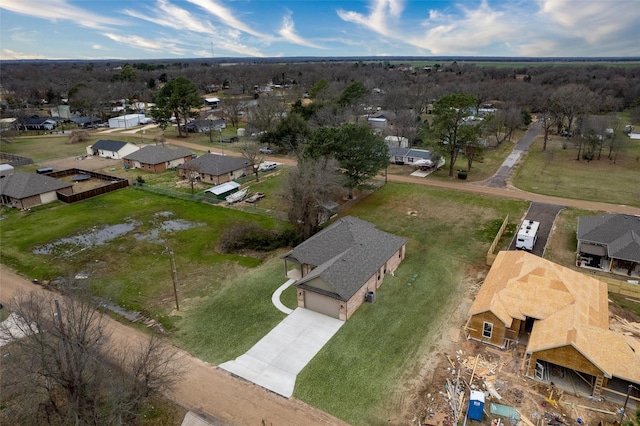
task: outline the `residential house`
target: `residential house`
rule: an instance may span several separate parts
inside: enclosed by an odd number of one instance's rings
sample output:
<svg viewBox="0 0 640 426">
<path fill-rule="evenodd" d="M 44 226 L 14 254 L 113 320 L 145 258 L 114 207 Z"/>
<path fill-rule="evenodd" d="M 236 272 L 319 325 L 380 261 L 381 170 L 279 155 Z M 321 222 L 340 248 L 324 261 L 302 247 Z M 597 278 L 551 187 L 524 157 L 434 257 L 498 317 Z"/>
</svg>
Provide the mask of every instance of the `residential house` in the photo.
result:
<svg viewBox="0 0 640 426">
<path fill-rule="evenodd" d="M 73 195 L 73 184 L 68 182 L 64 182 L 48 176 L 34 173 L 19 172 L 15 172 L 4 177 L 0 178 L 0 204 L 21 209 L 26 209 L 56 201 L 58 199 L 57 192 L 67 195 Z"/>
<path fill-rule="evenodd" d="M 405 256 L 406 239 L 378 230 L 373 224 L 351 216 L 347 216 L 338 220 L 320 232 L 314 235 L 283 256 L 288 275 L 301 276 L 296 283 L 298 302 L 298 306 L 308 309 L 345 321 L 350 318 L 365 300 L 375 301 L 375 291 L 381 286 L 385 273 L 393 274 Z M 292 271 L 288 271 L 288 263 L 297 265 Z"/>
<path fill-rule="evenodd" d="M 40 117 L 36 115 L 27 118 L 24 122 L 24 128 L 27 130 L 45 130 L 49 131 L 54 129 L 57 126 L 58 122 L 52 118 L 48 117 Z"/>
<path fill-rule="evenodd" d="M 577 266 L 588 268 L 593 268 L 617 274 L 636 277 L 640 277 L 640 216 L 617 214 L 607 214 L 595 216 L 583 216 L 578 218 L 577 235 Z"/>
<path fill-rule="evenodd" d="M 101 119 L 95 116 L 83 116 L 73 115 L 70 117 L 70 121 L 82 128 L 86 128 L 91 126 L 97 123 L 101 122 Z"/>
<path fill-rule="evenodd" d="M 525 345 L 525 359 L 521 367 L 524 375 L 546 381 L 554 380 L 549 373 L 553 370 L 558 377 L 573 373 L 578 374 L 590 385 L 590 394 L 597 398 L 610 389 L 625 389 L 629 383 L 640 384 L 640 341 L 632 337 L 614 332 L 609 329 L 607 284 L 592 277 L 559 265 L 529 253 L 521 251 L 503 251 L 498 254 L 468 313 L 470 317 L 466 327 L 468 338 L 504 348 L 512 343 Z"/>
<path fill-rule="evenodd" d="M 140 149 L 140 147 L 135 144 L 126 142 L 111 140 L 100 140 L 92 145 L 87 147 L 87 154 L 89 155 L 112 159 L 121 159 L 130 154 Z"/>
<path fill-rule="evenodd" d="M 445 163 L 445 159 L 440 155 L 427 150 L 409 148 L 393 147 L 389 147 L 390 163 L 415 166 L 425 170 L 442 168 Z"/>
<path fill-rule="evenodd" d="M 178 167 L 192 160 L 194 154 L 188 149 L 183 147 L 173 148 L 160 145 L 149 145 L 123 157 L 124 168 L 140 169 L 156 173 L 164 171 L 168 169 Z"/>
<path fill-rule="evenodd" d="M 208 183 L 218 185 L 231 181 L 248 174 L 252 173 L 252 166 L 249 161 L 241 157 L 224 156 L 215 154 L 208 153 L 192 160 L 187 167 L 183 165 L 179 167 L 180 177 L 187 178 L 190 173 L 197 172 L 197 179 L 204 183 Z"/>
</svg>

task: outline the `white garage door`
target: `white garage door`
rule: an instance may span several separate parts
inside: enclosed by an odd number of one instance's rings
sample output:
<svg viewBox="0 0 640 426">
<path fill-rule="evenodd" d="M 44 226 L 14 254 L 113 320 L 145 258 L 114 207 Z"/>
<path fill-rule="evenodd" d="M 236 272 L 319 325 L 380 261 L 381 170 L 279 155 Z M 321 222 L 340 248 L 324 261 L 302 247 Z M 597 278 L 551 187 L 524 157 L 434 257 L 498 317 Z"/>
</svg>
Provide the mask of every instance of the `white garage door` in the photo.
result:
<svg viewBox="0 0 640 426">
<path fill-rule="evenodd" d="M 331 298 L 315 293 L 309 291 L 305 291 L 305 308 L 334 318 L 339 318 L 339 313 L 340 303 L 338 300 Z"/>
</svg>

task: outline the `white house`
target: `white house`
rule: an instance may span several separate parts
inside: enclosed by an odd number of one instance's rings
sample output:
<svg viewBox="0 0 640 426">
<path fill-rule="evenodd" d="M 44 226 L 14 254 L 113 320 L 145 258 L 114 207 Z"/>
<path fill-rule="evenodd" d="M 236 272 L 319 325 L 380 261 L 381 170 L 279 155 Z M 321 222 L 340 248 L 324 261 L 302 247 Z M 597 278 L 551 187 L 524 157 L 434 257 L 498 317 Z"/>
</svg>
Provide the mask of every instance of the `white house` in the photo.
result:
<svg viewBox="0 0 640 426">
<path fill-rule="evenodd" d="M 443 167 L 445 163 L 445 159 L 441 156 L 434 153 L 428 150 L 414 149 L 395 147 L 389 147 L 390 163 L 409 165 L 422 168 L 420 169 L 437 169 Z"/>
<path fill-rule="evenodd" d="M 137 145 L 131 143 L 112 140 L 99 140 L 94 144 L 87 147 L 87 155 L 94 155 L 106 158 L 115 159 L 120 159 L 140 149 Z"/>
<path fill-rule="evenodd" d="M 126 114 L 118 117 L 110 118 L 108 122 L 110 128 L 129 128 L 133 127 L 138 126 L 145 120 L 145 114 Z"/>
</svg>

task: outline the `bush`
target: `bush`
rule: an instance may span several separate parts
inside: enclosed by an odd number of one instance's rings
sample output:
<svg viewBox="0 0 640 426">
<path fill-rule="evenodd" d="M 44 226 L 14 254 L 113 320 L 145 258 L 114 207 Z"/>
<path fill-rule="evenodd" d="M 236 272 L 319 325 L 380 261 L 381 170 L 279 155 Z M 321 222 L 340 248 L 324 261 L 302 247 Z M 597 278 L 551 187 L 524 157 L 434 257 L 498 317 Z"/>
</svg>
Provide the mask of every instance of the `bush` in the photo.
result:
<svg viewBox="0 0 640 426">
<path fill-rule="evenodd" d="M 73 130 L 69 138 L 69 143 L 72 144 L 84 142 L 88 141 L 90 136 L 89 132 L 85 130 Z"/>
<path fill-rule="evenodd" d="M 263 228 L 254 223 L 241 223 L 233 226 L 224 231 L 218 243 L 218 250 L 223 253 L 238 252 L 244 250 L 267 251 L 296 244 L 298 241 L 297 235 L 293 229 L 287 228 L 279 232 Z"/>
</svg>

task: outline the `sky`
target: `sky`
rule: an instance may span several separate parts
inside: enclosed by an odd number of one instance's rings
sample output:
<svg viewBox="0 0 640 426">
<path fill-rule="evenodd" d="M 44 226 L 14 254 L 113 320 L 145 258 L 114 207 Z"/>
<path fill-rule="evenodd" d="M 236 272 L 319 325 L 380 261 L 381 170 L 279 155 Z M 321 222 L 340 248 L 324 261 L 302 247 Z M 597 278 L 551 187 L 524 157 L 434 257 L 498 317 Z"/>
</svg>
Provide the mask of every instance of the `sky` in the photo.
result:
<svg viewBox="0 0 640 426">
<path fill-rule="evenodd" d="M 0 59 L 75 59 L 80 60 L 251 57 L 417 56 L 578 57 L 640 57 L 640 0 L 467 0 L 451 1 L 411 0 L 364 0 L 360 1 L 304 0 L 286 1 L 251 0 L 0 0 Z"/>
</svg>

